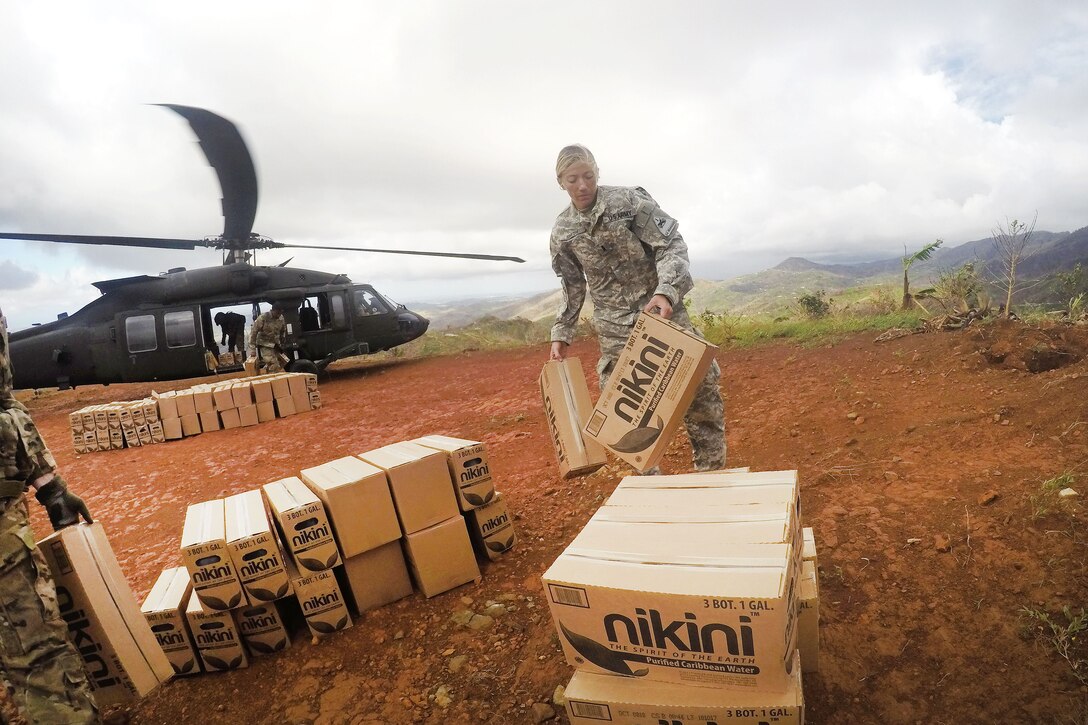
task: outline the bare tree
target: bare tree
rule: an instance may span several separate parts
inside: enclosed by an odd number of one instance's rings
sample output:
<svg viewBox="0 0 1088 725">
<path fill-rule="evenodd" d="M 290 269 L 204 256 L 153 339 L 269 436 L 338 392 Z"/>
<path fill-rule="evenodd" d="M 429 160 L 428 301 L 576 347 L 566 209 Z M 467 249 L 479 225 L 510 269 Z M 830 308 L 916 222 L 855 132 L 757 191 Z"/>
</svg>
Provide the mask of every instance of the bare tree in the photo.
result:
<svg viewBox="0 0 1088 725">
<path fill-rule="evenodd" d="M 943 240 L 938 239 L 933 242 L 928 243 L 915 253 L 910 255 L 906 255 L 906 249 L 904 246 L 904 255 L 902 259 L 903 269 L 903 295 L 901 308 L 905 310 L 909 309 L 912 304 L 918 304 L 925 312 L 925 308 L 910 293 L 908 272 L 910 267 L 916 262 L 928 260 L 937 249 L 943 244 Z"/>
<path fill-rule="evenodd" d="M 1018 267 L 1037 251 L 1031 244 L 1037 218 L 1037 211 L 1029 226 L 1015 219 L 1009 221 L 1007 217 L 1004 226 L 998 224 L 991 232 L 1000 267 L 994 281 L 997 287 L 1005 292 L 1004 316 L 1008 318 L 1011 313 L 1012 301 L 1017 285 Z"/>
</svg>

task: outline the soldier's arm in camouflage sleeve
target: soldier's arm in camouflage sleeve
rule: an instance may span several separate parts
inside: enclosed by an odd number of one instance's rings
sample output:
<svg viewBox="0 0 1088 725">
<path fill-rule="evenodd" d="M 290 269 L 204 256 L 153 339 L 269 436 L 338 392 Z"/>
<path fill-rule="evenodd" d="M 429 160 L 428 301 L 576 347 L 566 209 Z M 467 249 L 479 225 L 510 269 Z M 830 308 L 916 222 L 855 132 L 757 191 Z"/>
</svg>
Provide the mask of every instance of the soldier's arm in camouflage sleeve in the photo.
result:
<svg viewBox="0 0 1088 725">
<path fill-rule="evenodd" d="M 262 314 L 256 318 L 251 328 L 249 343 L 250 349 L 257 350 L 257 340 L 260 330 L 263 329 L 264 323 L 264 318 Z"/>
<path fill-rule="evenodd" d="M 579 316 L 585 300 L 587 286 L 584 273 L 579 262 L 570 250 L 553 244 L 552 267 L 561 282 L 563 294 L 563 302 L 557 314 L 555 323 L 551 331 L 551 341 L 558 341 L 570 344 L 573 339 Z"/>
<path fill-rule="evenodd" d="M 653 198 L 643 192 L 633 223 L 632 230 L 641 241 L 653 250 L 658 277 L 658 284 L 654 294 L 665 295 L 673 305 L 680 304 L 693 286 L 686 243 L 679 232 L 677 221 L 662 210 Z"/>
</svg>

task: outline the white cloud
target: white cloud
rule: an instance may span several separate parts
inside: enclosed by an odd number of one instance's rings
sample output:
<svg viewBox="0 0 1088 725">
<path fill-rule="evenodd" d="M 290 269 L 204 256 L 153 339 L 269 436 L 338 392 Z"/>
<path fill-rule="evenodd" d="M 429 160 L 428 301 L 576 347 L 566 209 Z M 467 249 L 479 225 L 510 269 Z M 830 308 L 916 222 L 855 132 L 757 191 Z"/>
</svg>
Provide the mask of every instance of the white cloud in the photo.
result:
<svg viewBox="0 0 1088 725">
<path fill-rule="evenodd" d="M 346 272 L 404 299 L 464 298 L 464 289 L 527 292 L 555 286 L 546 251 L 547 230 L 565 200 L 550 175 L 558 147 L 579 140 L 595 150 L 606 183 L 643 185 L 681 222 L 699 277 L 747 273 L 789 255 L 881 257 L 938 236 L 953 244 L 986 236 L 997 219 L 1039 213 L 1039 228 L 1057 231 L 1081 227 L 1088 156 L 1088 15 L 1080 2 L 1049 2 L 1041 9 L 1017 3 L 886 3 L 756 4 L 623 2 L 522 4 L 496 1 L 226 5 L 204 0 L 166 7 L 126 0 L 94 5 L 70 2 L 0 5 L 5 42 L 0 48 L 0 231 L 200 237 L 222 231 L 217 184 L 184 121 L 146 103 L 168 102 L 207 107 L 237 122 L 253 153 L 262 194 L 255 229 L 282 242 L 518 254 L 528 265 L 496 264 L 480 276 L 472 263 L 327 252 L 265 252 L 262 261 Z M 33 270 L 77 303 L 97 295 L 80 281 L 216 263 L 217 254 L 82 248 L 44 251 L 41 244 L 12 246 L 16 266 Z M 1 301 L 14 326 L 52 317 L 60 309 L 18 298 Z"/>
</svg>

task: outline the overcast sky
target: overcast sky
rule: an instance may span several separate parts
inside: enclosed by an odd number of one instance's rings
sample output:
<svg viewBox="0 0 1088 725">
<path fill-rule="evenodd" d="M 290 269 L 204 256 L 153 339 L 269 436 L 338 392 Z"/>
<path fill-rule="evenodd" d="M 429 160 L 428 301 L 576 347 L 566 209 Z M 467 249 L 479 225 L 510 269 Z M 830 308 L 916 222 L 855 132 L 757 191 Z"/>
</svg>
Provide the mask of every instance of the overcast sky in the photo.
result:
<svg viewBox="0 0 1088 725">
<path fill-rule="evenodd" d="M 555 153 L 566 143 L 582 142 L 595 151 L 604 184 L 644 186 L 681 225 L 697 277 L 723 279 L 768 267 L 793 254 L 824 261 L 886 258 L 939 237 L 950 246 L 985 237 L 1000 220 L 1038 216 L 1038 230 L 1065 231 L 1088 225 L 1088 4 L 1082 2 L 638 2 L 289 2 L 231 3 L 0 2 L 0 231 L 200 238 L 222 232 L 218 184 L 185 121 L 151 102 L 207 107 L 237 123 L 254 157 L 261 192 L 255 230 L 281 242 L 514 254 L 527 264 L 454 262 L 384 255 L 287 250 L 261 253 L 258 262 L 343 272 L 408 303 L 556 289 L 547 251 L 548 231 L 567 198 L 554 182 Z M 218 252 L 141 250 L 0 241 L 0 302 L 13 330 L 75 310 L 98 295 L 91 281 L 219 263 Z"/>
</svg>

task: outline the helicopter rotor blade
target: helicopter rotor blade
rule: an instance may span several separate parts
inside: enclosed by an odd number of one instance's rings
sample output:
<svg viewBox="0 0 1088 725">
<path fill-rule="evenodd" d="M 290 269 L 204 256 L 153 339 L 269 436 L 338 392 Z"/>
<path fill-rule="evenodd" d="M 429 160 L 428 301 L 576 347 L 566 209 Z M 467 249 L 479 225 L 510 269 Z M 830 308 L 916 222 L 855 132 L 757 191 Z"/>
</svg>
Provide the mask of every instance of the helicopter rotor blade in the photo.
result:
<svg viewBox="0 0 1088 725">
<path fill-rule="evenodd" d="M 367 248 L 290 244 L 273 242 L 272 245 L 279 248 L 317 249 L 339 251 L 353 251 L 439 257 L 471 259 L 493 261 L 510 261 L 522 263 L 526 260 L 519 257 L 509 256 L 461 253 L 438 252 L 428 251 Z"/>
<path fill-rule="evenodd" d="M 238 129 L 231 121 L 202 108 L 170 104 L 155 104 L 172 110 L 187 120 L 196 136 L 209 164 L 215 169 L 221 187 L 224 222 L 223 240 L 248 241 L 254 222 L 258 200 L 258 185 L 253 161 L 245 142 Z"/>
<path fill-rule="evenodd" d="M 161 238 L 109 236 L 14 233 L 0 233 L 0 239 L 5 239 L 29 241 L 41 241 L 79 244 L 142 247 L 165 249 L 179 249 L 192 250 L 198 247 L 208 247 L 214 245 L 204 240 L 192 240 Z"/>
</svg>

